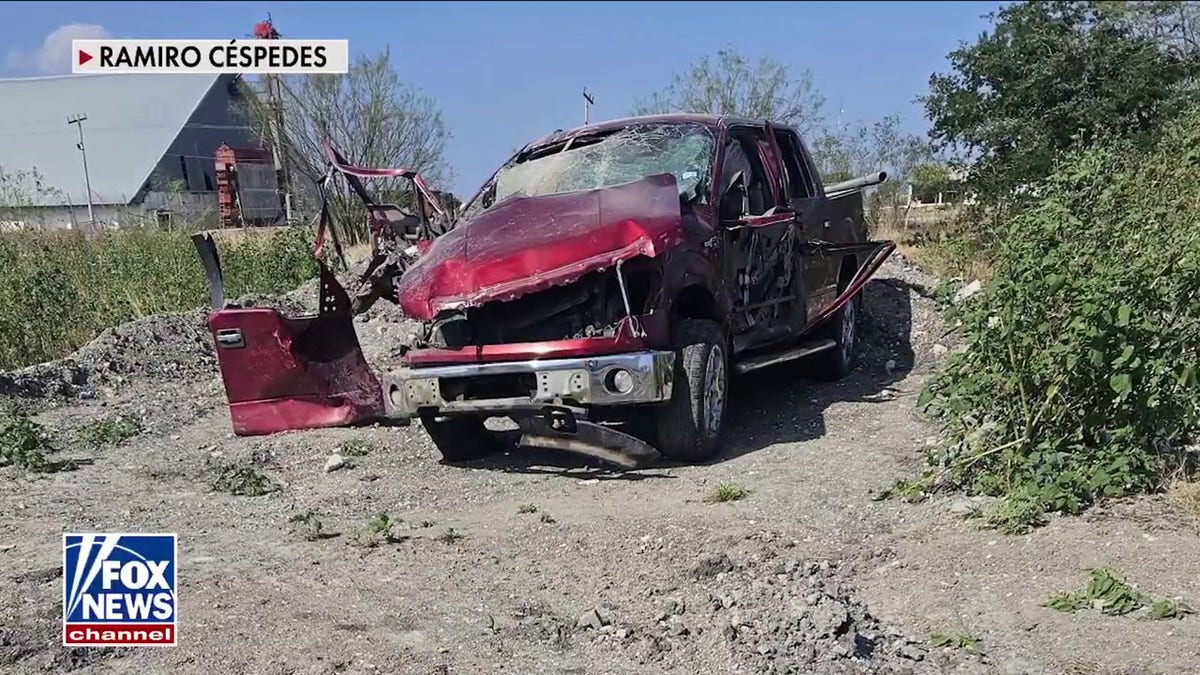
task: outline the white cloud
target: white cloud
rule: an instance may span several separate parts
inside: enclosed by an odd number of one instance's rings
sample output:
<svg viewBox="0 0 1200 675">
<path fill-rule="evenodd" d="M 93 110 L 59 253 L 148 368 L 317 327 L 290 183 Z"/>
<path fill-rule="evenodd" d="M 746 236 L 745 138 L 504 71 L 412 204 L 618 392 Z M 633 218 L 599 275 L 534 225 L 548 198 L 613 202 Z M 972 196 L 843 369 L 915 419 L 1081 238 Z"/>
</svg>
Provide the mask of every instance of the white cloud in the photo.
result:
<svg viewBox="0 0 1200 675">
<path fill-rule="evenodd" d="M 61 74 L 71 72 L 72 40 L 79 39 L 102 39 L 111 38 L 112 34 L 101 25 L 95 24 L 72 23 L 58 27 L 46 36 L 40 48 L 32 51 L 12 50 L 8 54 L 6 66 L 9 70 L 47 74 Z"/>
</svg>

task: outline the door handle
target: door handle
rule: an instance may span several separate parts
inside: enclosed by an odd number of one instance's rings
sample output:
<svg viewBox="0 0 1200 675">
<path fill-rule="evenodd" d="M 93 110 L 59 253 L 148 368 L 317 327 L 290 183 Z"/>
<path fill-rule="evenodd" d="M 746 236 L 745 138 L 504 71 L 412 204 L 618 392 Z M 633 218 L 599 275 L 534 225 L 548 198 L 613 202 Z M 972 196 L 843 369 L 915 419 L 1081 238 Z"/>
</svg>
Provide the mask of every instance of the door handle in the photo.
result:
<svg viewBox="0 0 1200 675">
<path fill-rule="evenodd" d="M 216 336 L 216 340 L 219 345 L 224 348 L 231 349 L 241 348 L 245 346 L 244 336 L 240 329 L 222 329 L 217 331 Z"/>
</svg>

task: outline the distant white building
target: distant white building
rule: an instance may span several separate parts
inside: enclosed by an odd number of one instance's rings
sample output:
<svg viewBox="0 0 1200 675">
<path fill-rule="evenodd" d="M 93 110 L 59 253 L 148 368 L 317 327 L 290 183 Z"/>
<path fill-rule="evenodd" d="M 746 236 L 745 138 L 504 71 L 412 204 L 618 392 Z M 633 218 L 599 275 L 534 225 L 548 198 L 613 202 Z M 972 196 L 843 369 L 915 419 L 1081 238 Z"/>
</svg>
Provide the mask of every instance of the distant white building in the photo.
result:
<svg viewBox="0 0 1200 675">
<path fill-rule="evenodd" d="M 68 117 L 84 114 L 83 131 L 95 224 L 109 227 L 136 220 L 186 217 L 214 220 L 217 209 L 215 151 L 223 143 L 237 147 L 256 147 L 259 143 L 256 133 L 239 119 L 234 108 L 241 95 L 238 76 L 190 74 L 105 74 L 13 79 L 0 79 L 0 227 L 85 227 L 88 223 L 88 201 L 78 128 L 68 123 Z"/>
</svg>

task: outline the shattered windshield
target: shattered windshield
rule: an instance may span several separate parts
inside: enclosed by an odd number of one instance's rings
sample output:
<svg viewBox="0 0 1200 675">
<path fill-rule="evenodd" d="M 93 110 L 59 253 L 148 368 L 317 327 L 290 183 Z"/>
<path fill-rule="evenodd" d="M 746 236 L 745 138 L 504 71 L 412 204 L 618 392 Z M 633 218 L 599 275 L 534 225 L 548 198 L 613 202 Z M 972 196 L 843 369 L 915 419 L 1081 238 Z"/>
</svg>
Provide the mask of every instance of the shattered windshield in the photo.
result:
<svg viewBox="0 0 1200 675">
<path fill-rule="evenodd" d="M 497 173 L 493 193 L 477 201 L 466 215 L 471 216 L 512 195 L 539 196 L 611 187 L 640 180 L 648 176 L 669 173 L 675 176 L 681 196 L 702 199 L 706 196 L 714 142 L 712 132 L 704 126 L 687 124 L 633 125 L 598 137 L 577 137 L 560 147 L 521 162 L 504 167 Z"/>
</svg>

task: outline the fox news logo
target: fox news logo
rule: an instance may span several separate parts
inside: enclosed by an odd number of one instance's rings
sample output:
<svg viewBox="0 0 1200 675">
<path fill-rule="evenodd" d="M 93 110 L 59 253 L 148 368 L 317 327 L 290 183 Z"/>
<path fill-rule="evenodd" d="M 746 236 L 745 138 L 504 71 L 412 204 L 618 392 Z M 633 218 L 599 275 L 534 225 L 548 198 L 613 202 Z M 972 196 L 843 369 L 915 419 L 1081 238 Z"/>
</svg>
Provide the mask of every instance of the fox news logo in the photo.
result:
<svg viewBox="0 0 1200 675">
<path fill-rule="evenodd" d="M 67 646 L 176 645 L 176 534 L 69 534 L 63 535 L 64 602 L 63 609 L 63 644 Z"/>
</svg>

